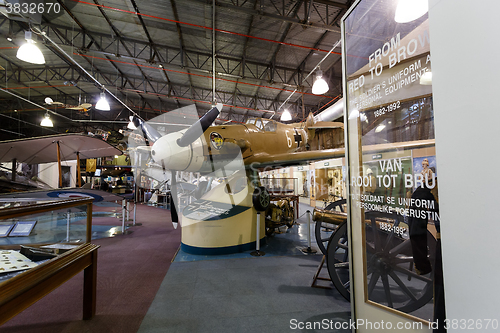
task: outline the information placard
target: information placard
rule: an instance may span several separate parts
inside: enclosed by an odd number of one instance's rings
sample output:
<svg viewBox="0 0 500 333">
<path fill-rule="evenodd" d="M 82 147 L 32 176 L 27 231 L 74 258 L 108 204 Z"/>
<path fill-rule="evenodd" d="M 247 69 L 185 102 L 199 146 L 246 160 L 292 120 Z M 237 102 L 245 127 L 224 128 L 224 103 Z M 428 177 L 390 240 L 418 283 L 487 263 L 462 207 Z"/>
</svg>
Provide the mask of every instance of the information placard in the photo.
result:
<svg viewBox="0 0 500 333">
<path fill-rule="evenodd" d="M 434 291 L 443 291 L 440 255 L 439 236 L 439 218 L 436 157 L 434 146 L 434 111 L 432 99 L 430 40 L 428 20 L 426 11 L 403 23 L 396 15 L 400 3 L 417 3 L 421 1 L 361 0 L 343 20 L 345 96 L 347 123 L 347 138 L 346 142 L 349 171 L 349 196 L 351 211 L 351 230 L 360 230 L 363 238 L 363 277 L 365 301 L 421 320 L 430 321 L 440 316 L 434 311 L 445 309 L 440 299 L 434 299 Z M 409 9 L 414 15 L 418 9 Z"/>
</svg>

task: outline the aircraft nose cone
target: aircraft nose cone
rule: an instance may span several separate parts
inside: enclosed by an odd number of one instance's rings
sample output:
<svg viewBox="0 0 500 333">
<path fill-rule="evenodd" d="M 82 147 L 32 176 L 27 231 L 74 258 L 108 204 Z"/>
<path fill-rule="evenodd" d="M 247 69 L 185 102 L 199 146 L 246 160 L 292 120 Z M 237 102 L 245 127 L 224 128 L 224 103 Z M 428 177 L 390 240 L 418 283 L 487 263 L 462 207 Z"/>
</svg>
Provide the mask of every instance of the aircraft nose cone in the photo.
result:
<svg viewBox="0 0 500 333">
<path fill-rule="evenodd" d="M 169 141 L 166 137 L 162 137 L 154 143 L 151 150 L 151 154 L 155 162 L 160 163 L 162 162 L 167 163 L 171 154 L 171 149 Z"/>
</svg>

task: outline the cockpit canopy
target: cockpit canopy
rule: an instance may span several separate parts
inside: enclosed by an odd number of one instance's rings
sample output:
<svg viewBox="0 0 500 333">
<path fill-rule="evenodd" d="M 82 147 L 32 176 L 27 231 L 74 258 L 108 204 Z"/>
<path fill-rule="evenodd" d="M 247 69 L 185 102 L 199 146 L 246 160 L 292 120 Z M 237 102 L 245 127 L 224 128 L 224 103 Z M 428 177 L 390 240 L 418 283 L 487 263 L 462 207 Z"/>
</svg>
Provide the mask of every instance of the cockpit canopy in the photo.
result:
<svg viewBox="0 0 500 333">
<path fill-rule="evenodd" d="M 269 119 L 257 118 L 249 118 L 246 123 L 246 124 L 250 124 L 254 125 L 261 130 L 268 132 L 276 132 L 277 127 L 277 123 L 274 121 Z"/>
</svg>

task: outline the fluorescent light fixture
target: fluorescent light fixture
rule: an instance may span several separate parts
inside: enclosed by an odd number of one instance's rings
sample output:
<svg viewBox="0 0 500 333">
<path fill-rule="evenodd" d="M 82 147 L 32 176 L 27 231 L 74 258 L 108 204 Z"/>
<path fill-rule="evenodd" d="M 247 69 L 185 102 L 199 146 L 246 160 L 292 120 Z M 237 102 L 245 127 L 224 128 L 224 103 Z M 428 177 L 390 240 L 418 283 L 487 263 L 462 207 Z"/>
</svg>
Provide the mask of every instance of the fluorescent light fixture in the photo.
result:
<svg viewBox="0 0 500 333">
<path fill-rule="evenodd" d="M 354 120 L 361 116 L 360 115 L 359 110 L 355 109 L 354 109 L 349 113 L 348 120 Z"/>
<path fill-rule="evenodd" d="M 44 127 L 53 127 L 53 122 L 52 122 L 48 113 L 49 112 L 47 112 L 41 122 L 40 125 Z"/>
<path fill-rule="evenodd" d="M 312 89 L 312 93 L 316 95 L 320 95 L 326 93 L 329 89 L 329 87 L 326 81 L 322 78 L 323 74 L 321 70 L 319 68 L 316 77 L 316 79 L 313 85 Z"/>
<path fill-rule="evenodd" d="M 398 23 L 405 23 L 410 22 L 419 18 L 428 12 L 428 0 L 399 0 L 396 10 L 395 15 L 395 21 Z"/>
<path fill-rule="evenodd" d="M 285 109 L 281 116 L 280 120 L 283 121 L 291 121 L 292 119 L 292 117 L 290 113 L 287 109 Z"/>
<path fill-rule="evenodd" d="M 375 133 L 381 132 L 384 128 L 385 129 L 386 126 L 384 124 L 380 124 L 375 130 Z"/>
<path fill-rule="evenodd" d="M 96 106 L 95 104 L 96 109 L 104 111 L 110 111 L 110 106 L 105 97 L 105 93 L 103 91 L 100 95 L 100 98 L 96 104 Z"/>
<path fill-rule="evenodd" d="M 420 83 L 422 85 L 431 85 L 432 83 L 432 72 L 430 71 L 426 71 L 420 78 L 419 84 Z"/>
<path fill-rule="evenodd" d="M 45 60 L 43 55 L 39 48 L 35 45 L 35 41 L 32 39 L 32 35 L 31 31 L 25 31 L 25 39 L 28 41 L 20 47 L 17 52 L 16 57 L 21 60 L 24 61 L 35 64 L 44 64 Z"/>
</svg>

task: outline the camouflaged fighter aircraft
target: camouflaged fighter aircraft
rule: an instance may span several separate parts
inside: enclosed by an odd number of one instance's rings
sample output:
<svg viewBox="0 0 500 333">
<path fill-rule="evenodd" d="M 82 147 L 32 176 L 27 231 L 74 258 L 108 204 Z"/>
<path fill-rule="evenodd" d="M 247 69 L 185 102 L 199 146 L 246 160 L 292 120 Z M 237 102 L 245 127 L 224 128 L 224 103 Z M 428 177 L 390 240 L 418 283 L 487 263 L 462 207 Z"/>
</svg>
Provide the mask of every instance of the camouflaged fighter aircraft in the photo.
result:
<svg viewBox="0 0 500 333">
<path fill-rule="evenodd" d="M 213 108 L 188 129 L 161 136 L 152 126 L 135 117 L 131 119 L 137 127 L 141 127 L 144 134 L 152 144 L 151 151 L 152 158 L 166 169 L 171 170 L 197 172 L 203 173 L 214 172 L 222 167 L 226 167 L 240 152 L 246 168 L 262 168 L 268 166 L 286 166 L 304 163 L 308 161 L 344 156 L 343 141 L 338 144 L 341 148 L 318 150 L 312 150 L 309 143 L 314 136 L 316 130 L 321 130 L 337 128 L 342 129 L 344 124 L 337 122 L 314 122 L 312 114 L 302 123 L 283 124 L 270 119 L 260 118 L 251 118 L 244 124 L 226 124 L 215 126 L 210 126 L 219 114 L 221 106 Z"/>
<path fill-rule="evenodd" d="M 312 150 L 309 143 L 313 137 L 316 130 L 332 128 L 343 129 L 343 123 L 323 122 L 315 123 L 311 113 L 304 123 L 284 124 L 269 119 L 259 118 L 251 118 L 244 124 L 225 124 L 217 126 L 211 126 L 218 116 L 223 104 L 218 104 L 188 128 L 175 132 L 171 132 L 162 136 L 152 125 L 145 122 L 137 116 L 132 116 L 131 120 L 137 128 L 141 129 L 145 138 L 149 141 L 152 159 L 161 167 L 172 172 L 171 183 L 172 198 L 176 198 L 177 176 L 176 171 L 198 172 L 202 174 L 209 174 L 216 177 L 226 177 L 239 170 L 246 169 L 247 175 L 258 179 L 258 169 L 268 166 L 286 166 L 304 163 L 308 161 L 344 156 L 343 142 L 339 143 L 342 148 L 319 150 Z M 269 195 L 266 190 L 256 188 L 254 194 L 255 200 L 269 203 Z M 174 203 L 171 210 L 172 222 L 176 228 L 178 220 L 177 211 Z"/>
</svg>

